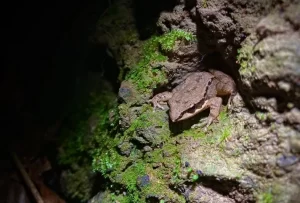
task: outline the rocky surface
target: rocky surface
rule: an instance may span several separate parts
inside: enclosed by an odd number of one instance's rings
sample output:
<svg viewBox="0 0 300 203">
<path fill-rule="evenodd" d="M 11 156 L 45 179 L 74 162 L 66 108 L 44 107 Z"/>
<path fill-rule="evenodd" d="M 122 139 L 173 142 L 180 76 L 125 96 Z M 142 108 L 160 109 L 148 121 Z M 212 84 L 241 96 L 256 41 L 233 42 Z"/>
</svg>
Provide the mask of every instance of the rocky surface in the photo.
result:
<svg viewBox="0 0 300 203">
<path fill-rule="evenodd" d="M 164 33 L 161 38 L 153 37 L 144 42 L 137 38 L 137 31 L 134 26 L 135 20 L 131 15 L 134 2 L 122 0 L 115 4 L 117 10 L 125 12 L 127 16 L 109 16 L 115 20 L 105 20 L 110 14 L 105 15 L 99 22 L 99 31 L 94 38 L 100 44 L 105 43 L 123 72 L 119 78 L 122 82 L 119 91 L 119 133 L 123 135 L 111 141 L 116 143 L 108 152 L 114 155 L 111 159 L 105 155 L 100 155 L 100 171 L 109 184 L 105 191 L 101 191 L 89 202 L 204 202 L 227 202 L 296 203 L 299 197 L 300 185 L 300 112 L 300 52 L 299 17 L 300 3 L 296 1 L 285 1 L 203 0 L 180 0 L 172 10 L 162 11 L 157 21 L 158 29 Z M 156 93 L 171 89 L 182 82 L 188 74 L 214 67 L 229 74 L 235 79 L 239 93 L 234 97 L 231 109 L 227 110 L 225 102 L 218 120 L 205 130 L 194 126 L 202 118 L 208 117 L 205 113 L 183 122 L 173 123 L 169 120 L 168 109 L 156 110 L 149 104 L 149 100 Z M 176 40 L 171 49 L 165 48 L 172 42 L 174 35 Z M 179 28 L 186 31 L 167 34 Z M 193 40 L 186 32 L 194 34 L 197 40 Z M 128 25 L 125 30 L 124 24 Z"/>
</svg>

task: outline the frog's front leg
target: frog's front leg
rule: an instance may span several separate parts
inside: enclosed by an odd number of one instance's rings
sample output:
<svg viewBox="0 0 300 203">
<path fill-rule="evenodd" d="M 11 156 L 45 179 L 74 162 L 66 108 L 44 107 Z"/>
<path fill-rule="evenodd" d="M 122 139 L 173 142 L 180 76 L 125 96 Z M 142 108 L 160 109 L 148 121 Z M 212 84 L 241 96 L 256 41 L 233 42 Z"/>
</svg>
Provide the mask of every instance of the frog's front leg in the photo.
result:
<svg viewBox="0 0 300 203">
<path fill-rule="evenodd" d="M 154 96 L 150 101 L 152 102 L 154 109 L 154 111 L 157 107 L 163 110 L 164 110 L 164 106 L 163 108 L 160 104 L 160 102 L 165 102 L 169 100 L 171 97 L 172 99 L 172 93 L 170 92 L 164 92 L 160 93 Z"/>
<path fill-rule="evenodd" d="M 207 119 L 207 123 L 206 127 L 207 127 L 215 120 L 216 120 L 220 113 L 222 104 L 222 98 L 220 97 L 214 97 L 210 99 L 206 102 L 206 105 L 210 108 L 210 112 L 208 117 Z"/>
</svg>

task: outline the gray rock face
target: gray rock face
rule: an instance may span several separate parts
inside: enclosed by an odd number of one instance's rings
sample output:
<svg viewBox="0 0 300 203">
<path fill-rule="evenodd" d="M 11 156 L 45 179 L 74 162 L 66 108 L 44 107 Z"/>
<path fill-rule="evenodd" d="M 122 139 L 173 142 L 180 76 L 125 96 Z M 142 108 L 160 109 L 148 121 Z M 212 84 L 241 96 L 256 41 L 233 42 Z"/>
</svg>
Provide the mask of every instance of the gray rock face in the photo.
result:
<svg viewBox="0 0 300 203">
<path fill-rule="evenodd" d="M 219 194 L 213 190 L 202 186 L 196 186 L 193 190 L 189 192 L 188 199 L 189 197 L 189 202 L 194 203 L 214 203 L 218 202 L 227 203 L 234 203 L 236 202 L 232 199 Z"/>
</svg>

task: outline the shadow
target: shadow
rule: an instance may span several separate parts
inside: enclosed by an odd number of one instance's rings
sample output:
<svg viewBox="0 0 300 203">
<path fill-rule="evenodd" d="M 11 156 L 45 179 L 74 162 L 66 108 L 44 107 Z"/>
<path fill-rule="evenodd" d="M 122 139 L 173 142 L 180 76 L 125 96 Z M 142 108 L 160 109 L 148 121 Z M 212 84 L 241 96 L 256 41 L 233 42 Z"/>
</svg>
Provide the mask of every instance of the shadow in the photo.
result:
<svg viewBox="0 0 300 203">
<path fill-rule="evenodd" d="M 119 73 L 120 71 L 118 66 L 116 62 L 112 56 L 110 56 L 106 46 L 102 45 L 94 44 L 90 44 L 89 46 L 88 53 L 85 64 L 86 64 L 86 68 L 88 72 L 96 73 L 100 73 L 105 80 L 106 80 L 112 85 L 114 93 L 117 93 L 120 86 L 120 82 L 118 80 Z"/>
<path fill-rule="evenodd" d="M 136 27 L 139 33 L 140 39 L 144 40 L 150 37 L 157 32 L 157 28 L 156 23 L 157 22 L 161 12 L 164 11 L 171 11 L 176 4 L 177 4 L 177 0 L 154 0 L 150 1 L 138 0 L 134 0 L 133 3 L 134 12 L 134 16 L 136 23 Z"/>
</svg>

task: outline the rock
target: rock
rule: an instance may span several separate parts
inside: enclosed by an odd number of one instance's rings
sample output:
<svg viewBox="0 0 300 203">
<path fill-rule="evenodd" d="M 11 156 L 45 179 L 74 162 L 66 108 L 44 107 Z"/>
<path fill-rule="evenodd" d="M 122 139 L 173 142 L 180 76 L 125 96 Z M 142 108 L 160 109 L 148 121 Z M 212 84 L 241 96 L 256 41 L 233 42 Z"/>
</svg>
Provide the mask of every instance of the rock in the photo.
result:
<svg viewBox="0 0 300 203">
<path fill-rule="evenodd" d="M 300 134 L 298 133 L 299 134 L 295 134 L 290 137 L 290 141 L 291 151 L 295 153 L 300 153 Z"/>
<path fill-rule="evenodd" d="M 105 202 L 106 196 L 109 194 L 105 192 L 100 191 L 102 192 L 99 192 L 87 202 L 90 203 L 105 203 L 104 200 Z"/>
<path fill-rule="evenodd" d="M 131 103 L 135 101 L 137 96 L 136 93 L 136 92 L 133 86 L 130 82 L 126 81 L 123 81 L 120 86 L 118 94 L 119 98 L 120 98 L 126 103 Z"/>
<path fill-rule="evenodd" d="M 279 167 L 286 168 L 292 165 L 293 165 L 299 161 L 299 158 L 293 155 L 285 156 L 284 154 L 283 156 L 280 156 L 279 159 L 278 157 L 276 162 Z"/>
<path fill-rule="evenodd" d="M 236 202 L 232 199 L 227 197 L 225 197 L 222 195 L 209 188 L 206 188 L 200 185 L 197 185 L 193 190 L 188 193 L 188 196 L 189 202 L 194 203 L 218 203 L 234 203 Z"/>
<path fill-rule="evenodd" d="M 150 179 L 149 175 L 145 175 L 143 176 L 139 176 L 137 180 L 137 185 L 140 189 L 146 186 L 150 183 Z"/>
<path fill-rule="evenodd" d="M 293 108 L 291 111 L 286 114 L 286 118 L 289 123 L 294 124 L 300 124 L 300 112 L 298 108 Z"/>
<path fill-rule="evenodd" d="M 121 154 L 127 156 L 129 156 L 131 152 L 131 150 L 132 150 L 134 146 L 131 142 L 126 141 L 124 142 L 123 142 L 120 144 L 118 146 L 119 149 Z"/>
<path fill-rule="evenodd" d="M 153 150 L 150 146 L 144 146 L 143 149 L 145 152 L 149 152 Z"/>
</svg>

